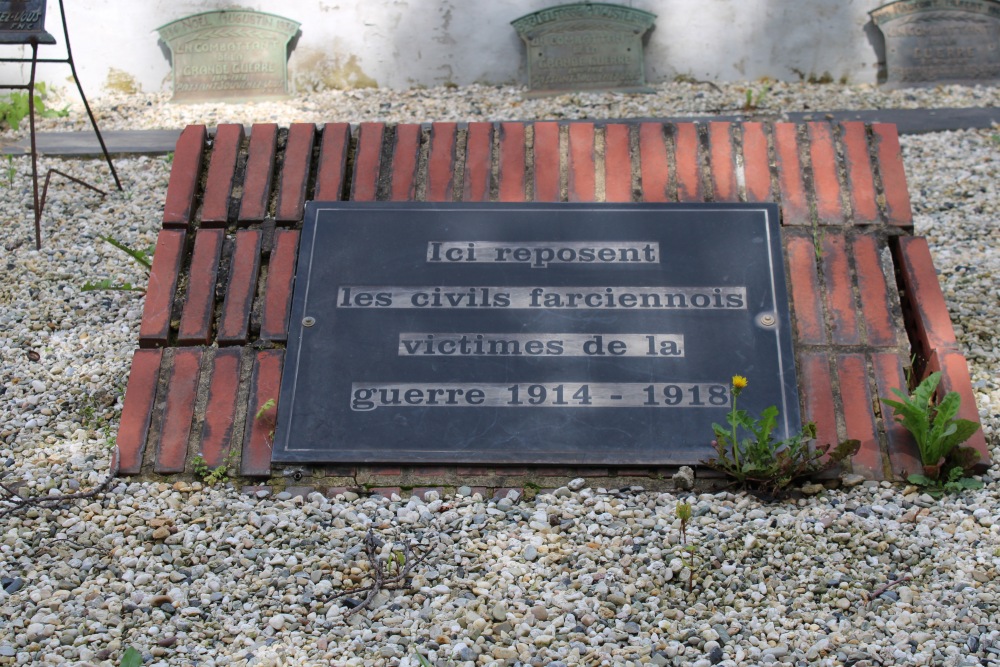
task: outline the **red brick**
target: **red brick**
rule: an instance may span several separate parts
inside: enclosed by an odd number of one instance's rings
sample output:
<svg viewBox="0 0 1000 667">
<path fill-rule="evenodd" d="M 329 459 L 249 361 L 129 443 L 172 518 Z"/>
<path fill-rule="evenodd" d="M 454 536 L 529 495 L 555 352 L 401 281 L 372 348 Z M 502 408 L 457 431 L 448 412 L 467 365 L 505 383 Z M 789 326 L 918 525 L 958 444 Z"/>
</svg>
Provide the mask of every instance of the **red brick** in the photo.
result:
<svg viewBox="0 0 1000 667">
<path fill-rule="evenodd" d="M 506 478 L 517 477 L 524 477 L 532 474 L 535 470 L 524 467 L 501 466 L 495 469 L 498 476 Z"/>
<path fill-rule="evenodd" d="M 330 465 L 318 470 L 317 475 L 320 475 L 328 477 L 357 477 L 358 473 L 358 468 L 355 466 L 344 466 Z"/>
<path fill-rule="evenodd" d="M 770 160 L 768 154 L 768 143 L 763 124 L 758 122 L 749 122 L 742 124 L 742 147 L 744 167 L 744 176 L 746 191 L 746 201 L 754 203 L 773 201 Z"/>
<path fill-rule="evenodd" d="M 346 123 L 327 123 L 323 127 L 314 196 L 315 201 L 340 201 L 343 195 L 347 156 L 350 139 L 350 126 Z"/>
<path fill-rule="evenodd" d="M 675 127 L 676 159 L 678 200 L 682 202 L 700 202 L 704 200 L 699 154 L 700 146 L 697 127 L 694 123 L 677 123 Z"/>
<path fill-rule="evenodd" d="M 377 487 L 369 489 L 369 495 L 377 495 L 389 499 L 394 495 L 402 498 L 403 494 L 401 487 L 395 486 L 390 487 Z"/>
<path fill-rule="evenodd" d="M 872 125 L 877 157 L 877 162 L 885 197 L 887 221 L 891 224 L 907 228 L 912 227 L 912 213 L 897 132 L 895 125 L 878 123 Z"/>
<path fill-rule="evenodd" d="M 385 476 L 400 477 L 403 473 L 403 469 L 398 466 L 382 466 L 378 467 L 371 467 L 368 471 L 371 475 L 380 476 Z"/>
<path fill-rule="evenodd" d="M 975 394 L 972 389 L 971 378 L 965 357 L 959 352 L 951 350 L 935 350 L 928 361 L 928 372 L 941 372 L 942 376 L 937 395 L 942 396 L 953 391 L 962 397 L 957 417 L 980 423 Z M 976 468 L 977 473 L 984 473 L 990 467 L 991 455 L 982 428 L 980 428 L 962 445 L 974 449 L 981 455 Z"/>
<path fill-rule="evenodd" d="M 250 139 L 238 221 L 243 224 L 262 221 L 267 214 L 277 147 L 277 125 L 272 123 L 253 124 Z"/>
<path fill-rule="evenodd" d="M 560 161 L 559 128 L 558 124 L 554 122 L 535 122 L 534 127 L 534 200 L 541 202 L 556 202 L 560 200 Z"/>
<path fill-rule="evenodd" d="M 493 132 L 493 124 L 486 122 L 469 123 L 466 144 L 463 201 L 489 201 L 491 188 L 492 166 Z"/>
<path fill-rule="evenodd" d="M 283 342 L 287 341 L 288 325 L 300 231 L 296 230 L 276 230 L 274 237 L 274 244 L 271 252 L 265 289 L 260 332 L 260 339 L 275 342 Z"/>
<path fill-rule="evenodd" d="M 922 237 L 899 237 L 898 268 L 901 274 L 908 303 L 912 312 L 921 354 L 926 357 L 936 350 L 957 349 L 957 343 L 945 300 L 935 271 L 926 239 Z"/>
<path fill-rule="evenodd" d="M 453 187 L 456 139 L 456 124 L 452 122 L 438 122 L 432 124 L 428 162 L 428 173 L 425 200 L 435 202 L 453 201 Z"/>
<path fill-rule="evenodd" d="M 154 467 L 156 473 L 178 473 L 184 471 L 197 393 L 203 348 L 178 348 L 175 353 L 166 388 L 166 401 L 161 426 Z"/>
<path fill-rule="evenodd" d="M 303 219 L 304 204 L 310 173 L 315 133 L 315 125 L 311 123 L 292 123 L 287 134 L 277 197 L 275 218 L 278 223 L 293 224 Z"/>
<path fill-rule="evenodd" d="M 143 350 L 135 350 L 131 365 L 116 442 L 119 450 L 120 474 L 133 475 L 141 472 L 142 460 L 149 431 L 150 421 L 155 399 L 162 353 L 162 349 Z"/>
<path fill-rule="evenodd" d="M 809 237 L 788 235 L 787 240 L 787 250 L 790 272 L 790 283 L 797 337 L 800 344 L 813 345 L 821 345 L 827 341 L 816 261 L 815 245 Z"/>
<path fill-rule="evenodd" d="M 833 386 L 830 370 L 829 357 L 826 351 L 802 352 L 800 371 L 800 384 L 805 402 L 805 412 L 804 421 L 813 421 L 817 428 L 816 444 L 821 445 L 829 444 L 835 446 L 840 442 L 837 423 L 837 409 L 834 401 Z"/>
<path fill-rule="evenodd" d="M 879 406 L 888 442 L 888 456 L 892 473 L 904 479 L 910 474 L 922 472 L 922 465 L 916 444 L 909 432 L 895 420 L 892 408 L 880 401 Z M 900 400 L 891 390 L 896 389 L 908 394 L 908 389 L 898 354 L 885 352 L 872 354 L 873 368 L 879 397 Z"/>
<path fill-rule="evenodd" d="M 421 127 L 417 124 L 401 124 L 396 126 L 393 149 L 390 195 L 390 201 L 411 201 L 415 200 L 416 174 L 420 147 Z"/>
<path fill-rule="evenodd" d="M 568 202 L 595 202 L 596 187 L 595 168 L 595 153 L 594 149 L 595 129 L 593 123 L 578 122 L 569 124 L 568 131 Z"/>
<path fill-rule="evenodd" d="M 837 366 L 847 434 L 847 439 L 858 439 L 861 444 L 860 451 L 852 458 L 853 471 L 870 479 L 885 479 L 877 428 L 875 421 L 872 398 L 869 388 L 865 357 L 861 354 L 844 354 L 837 357 Z"/>
<path fill-rule="evenodd" d="M 195 234 L 195 239 L 188 279 L 187 297 L 183 308 L 177 339 L 178 345 L 208 345 L 211 339 L 217 275 L 224 236 L 224 229 L 200 229 Z"/>
<path fill-rule="evenodd" d="M 861 339 L 857 319 L 857 314 L 845 238 L 843 234 L 828 230 L 822 236 L 822 247 L 821 270 L 824 277 L 826 304 L 830 317 L 832 343 L 842 345 L 861 344 Z"/>
<path fill-rule="evenodd" d="M 236 414 L 237 402 L 240 386 L 241 348 L 219 348 L 211 362 L 207 402 L 201 434 L 201 454 L 207 466 L 214 468 L 224 463 L 230 451 Z"/>
<path fill-rule="evenodd" d="M 375 201 L 377 194 L 377 187 L 380 168 L 383 134 L 385 127 L 383 123 L 361 123 L 360 128 L 352 181 L 351 199 L 355 201 Z"/>
<path fill-rule="evenodd" d="M 488 476 L 492 474 L 493 469 L 487 466 L 456 466 L 456 474 L 462 478 L 468 478 Z"/>
<path fill-rule="evenodd" d="M 710 156 L 709 156 L 714 195 L 714 201 L 721 202 L 739 202 L 739 195 L 735 175 L 735 168 L 731 130 L 731 123 L 725 122 L 712 122 L 708 124 L 709 136 Z"/>
<path fill-rule="evenodd" d="M 630 202 L 632 198 L 632 175 L 629 125 L 623 124 L 608 124 L 605 130 L 605 158 L 604 162 L 605 180 L 605 202 Z"/>
<path fill-rule="evenodd" d="M 250 392 L 241 462 L 241 474 L 248 476 L 266 476 L 270 474 L 270 466 L 273 437 L 276 422 L 284 350 L 257 350 L 251 378 Z M 266 410 L 260 410 L 270 401 L 272 402 Z"/>
<path fill-rule="evenodd" d="M 236 239 L 230 266 L 230 273 L 217 334 L 218 345 L 245 344 L 248 337 L 249 318 L 255 294 L 260 262 L 261 230 L 241 230 L 236 233 Z"/>
<path fill-rule="evenodd" d="M 667 190 L 669 179 L 669 170 L 666 145 L 663 130 L 663 125 L 659 123 L 641 123 L 639 130 L 639 145 L 642 191 L 644 202 L 664 202 L 669 201 Z"/>
<path fill-rule="evenodd" d="M 861 312 L 867 335 L 867 341 L 870 346 L 889 347 L 897 345 L 897 330 L 891 314 L 889 289 L 880 259 L 880 241 L 876 236 L 866 234 L 855 237 L 852 242 L 852 246 L 859 290 L 861 298 Z"/>
<path fill-rule="evenodd" d="M 841 198 L 841 189 L 838 174 L 837 158 L 832 125 L 826 122 L 811 122 L 807 124 L 810 147 L 810 157 L 812 168 L 815 201 L 818 219 L 821 224 L 842 224 L 844 220 Z"/>
<path fill-rule="evenodd" d="M 237 160 L 244 137 L 243 125 L 237 124 L 220 124 L 217 129 L 212 148 L 201 212 L 201 226 L 206 227 L 225 227 L 228 222 L 230 199 L 235 177 Z"/>
<path fill-rule="evenodd" d="M 159 347 L 167 344 L 170 331 L 171 315 L 173 301 L 183 255 L 186 232 L 182 230 L 161 230 L 158 237 L 144 301 L 142 321 L 140 328 L 140 347 Z"/>
<path fill-rule="evenodd" d="M 498 196 L 500 202 L 521 202 L 525 201 L 526 172 L 525 131 L 524 125 L 520 123 L 501 123 L 500 127 L 499 148 L 499 191 Z"/>
<path fill-rule="evenodd" d="M 878 207 L 868 147 L 868 140 L 864 122 L 846 122 L 842 123 L 848 184 L 848 189 L 855 224 L 873 224 L 879 221 Z"/>
<path fill-rule="evenodd" d="M 412 466 L 407 469 L 411 477 L 423 479 L 430 478 L 442 478 L 448 476 L 452 469 L 447 466 Z"/>
<path fill-rule="evenodd" d="M 205 125 L 189 125 L 182 131 L 175 148 L 165 202 L 162 222 L 165 228 L 181 227 L 186 228 L 193 219 L 195 199 L 203 161 L 203 153 L 207 137 Z"/>
<path fill-rule="evenodd" d="M 804 188 L 797 136 L 797 126 L 790 123 L 775 123 L 774 128 L 774 138 L 781 195 L 781 210 L 784 225 L 806 225 L 811 224 L 809 207 Z"/>
</svg>

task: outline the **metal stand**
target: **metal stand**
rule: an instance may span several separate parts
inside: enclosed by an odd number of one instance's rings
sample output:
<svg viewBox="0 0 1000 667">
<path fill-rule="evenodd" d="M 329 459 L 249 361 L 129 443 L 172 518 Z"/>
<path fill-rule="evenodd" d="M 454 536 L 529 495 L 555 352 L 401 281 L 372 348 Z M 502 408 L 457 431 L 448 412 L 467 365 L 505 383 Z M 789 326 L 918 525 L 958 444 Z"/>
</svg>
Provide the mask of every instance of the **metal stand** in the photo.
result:
<svg viewBox="0 0 1000 667">
<path fill-rule="evenodd" d="M 39 199 L 34 99 L 34 90 L 37 63 L 65 63 L 69 64 L 73 78 L 76 84 L 91 123 L 94 129 L 106 161 L 119 191 L 123 190 L 122 186 L 93 113 L 87 100 L 77 73 L 72 54 L 63 0 L 59 0 L 59 5 L 67 56 L 63 58 L 38 59 L 38 44 L 54 44 L 55 40 L 46 32 L 25 34 L 26 39 L 20 43 L 30 45 L 32 52 L 31 60 L 24 58 L 0 58 L 0 62 L 31 63 L 29 83 L 25 84 L 1 84 L 0 88 L 17 89 L 24 89 L 28 91 L 30 139 L 32 166 L 34 219 L 36 242 L 36 249 L 41 249 L 41 235 L 40 222 L 45 198 Z M 46 178 L 46 190 L 51 174 L 51 169 Z M 83 183 L 92 189 L 101 192 L 95 188 Z"/>
</svg>

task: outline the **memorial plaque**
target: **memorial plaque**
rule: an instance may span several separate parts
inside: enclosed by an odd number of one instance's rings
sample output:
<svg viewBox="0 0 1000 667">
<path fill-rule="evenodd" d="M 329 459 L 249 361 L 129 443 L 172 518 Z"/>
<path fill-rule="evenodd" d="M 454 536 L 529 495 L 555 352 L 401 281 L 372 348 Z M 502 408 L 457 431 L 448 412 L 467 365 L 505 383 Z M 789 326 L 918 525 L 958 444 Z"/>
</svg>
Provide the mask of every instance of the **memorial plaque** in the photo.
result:
<svg viewBox="0 0 1000 667">
<path fill-rule="evenodd" d="M 511 23 L 526 44 L 530 92 L 534 94 L 549 94 L 566 91 L 585 90 L 617 90 L 635 92 L 651 92 L 645 82 L 642 37 L 653 25 L 656 16 L 648 12 L 608 3 L 578 3 L 552 7 L 526 15 Z"/>
<path fill-rule="evenodd" d="M 0 44 L 55 44 L 55 38 L 46 31 L 44 26 L 46 9 L 46 0 L 0 0 Z"/>
<path fill-rule="evenodd" d="M 711 455 L 712 422 L 724 422 L 731 403 L 730 380 L 735 373 L 750 378 L 739 407 L 758 411 L 774 404 L 780 409 L 779 439 L 798 431 L 800 423 L 777 208 L 773 205 L 515 204 L 311 203 L 306 207 L 272 457 L 273 463 L 418 463 L 664 465 L 696 462 Z"/>
<path fill-rule="evenodd" d="M 167 24 L 157 30 L 172 52 L 174 87 L 173 102 L 234 101 L 281 98 L 287 95 L 287 71 L 288 43 L 298 31 L 299 23 L 279 16 L 250 10 L 220 10 L 193 15 Z"/>
<path fill-rule="evenodd" d="M 870 12 L 873 22 L 884 34 L 888 85 L 910 86 L 945 83 L 980 83 L 1000 80 L 1000 3 L 996 0 L 899 0 Z"/>
</svg>

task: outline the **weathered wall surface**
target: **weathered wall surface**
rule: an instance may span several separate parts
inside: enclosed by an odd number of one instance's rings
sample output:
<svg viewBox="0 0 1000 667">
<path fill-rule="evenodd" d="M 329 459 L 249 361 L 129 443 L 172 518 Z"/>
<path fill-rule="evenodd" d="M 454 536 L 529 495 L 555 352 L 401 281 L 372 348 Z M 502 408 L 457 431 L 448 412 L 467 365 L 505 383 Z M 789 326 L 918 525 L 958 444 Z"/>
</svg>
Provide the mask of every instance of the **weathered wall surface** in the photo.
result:
<svg viewBox="0 0 1000 667">
<path fill-rule="evenodd" d="M 284 16 L 303 24 L 289 63 L 289 78 L 298 89 L 372 86 L 402 88 L 418 85 L 526 83 L 524 47 L 509 22 L 525 14 L 558 4 L 560 0 L 506 0 L 502 2 L 455 0 L 249 0 L 239 3 L 216 0 L 75 0 L 66 3 L 74 56 L 87 94 L 96 97 L 110 88 L 136 88 L 149 92 L 169 89 L 171 78 L 167 49 L 158 40 L 157 27 L 198 12 L 230 8 L 250 9 Z M 884 3 L 877 0 L 626 0 L 621 3 L 659 15 L 646 47 L 646 78 L 655 83 L 682 75 L 704 80 L 751 80 L 766 76 L 782 80 L 828 76 L 867 83 L 876 80 L 878 57 L 866 34 L 867 12 Z M 49 2 L 47 25 L 60 44 L 41 48 L 43 58 L 64 54 L 57 2 Z M 38 79 L 61 86 L 70 74 L 66 65 L 42 65 Z M 0 82 L 27 80 L 27 66 L 0 64 Z M 29 52 L 22 47 L 2 47 L 5 57 Z"/>
</svg>

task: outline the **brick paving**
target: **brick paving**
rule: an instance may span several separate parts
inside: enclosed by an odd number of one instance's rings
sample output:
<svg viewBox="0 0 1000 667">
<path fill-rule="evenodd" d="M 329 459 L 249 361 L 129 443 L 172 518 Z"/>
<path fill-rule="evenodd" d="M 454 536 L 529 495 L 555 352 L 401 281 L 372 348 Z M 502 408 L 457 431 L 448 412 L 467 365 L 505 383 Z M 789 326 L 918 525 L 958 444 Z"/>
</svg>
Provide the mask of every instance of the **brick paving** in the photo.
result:
<svg viewBox="0 0 1000 667">
<path fill-rule="evenodd" d="M 118 440 L 122 453 L 122 475 L 191 473 L 194 454 L 217 466 L 234 451 L 242 475 L 266 485 L 283 485 L 286 472 L 270 467 L 270 454 L 300 229 L 305 200 L 496 201 L 776 202 L 780 205 L 803 415 L 818 422 L 821 440 L 834 442 L 849 437 L 863 441 L 851 468 L 869 479 L 892 479 L 917 469 L 913 440 L 882 412 L 876 399 L 905 384 L 904 370 L 914 356 L 917 377 L 941 369 L 943 389 L 961 392 L 965 418 L 977 419 L 966 361 L 959 351 L 925 240 L 912 234 L 912 216 L 895 126 L 854 121 L 790 123 L 579 122 L 386 124 L 260 125 L 221 125 L 213 135 L 200 125 L 186 128 L 178 138 L 136 354 L 129 381 Z M 392 493 L 400 489 L 469 484 L 495 489 L 533 485 L 550 488 L 557 480 L 585 474 L 610 479 L 609 487 L 669 476 L 670 469 L 432 468 L 349 466 L 305 471 L 306 482 L 337 488 L 363 484 Z M 981 430 L 969 443 L 989 459 Z"/>
</svg>

